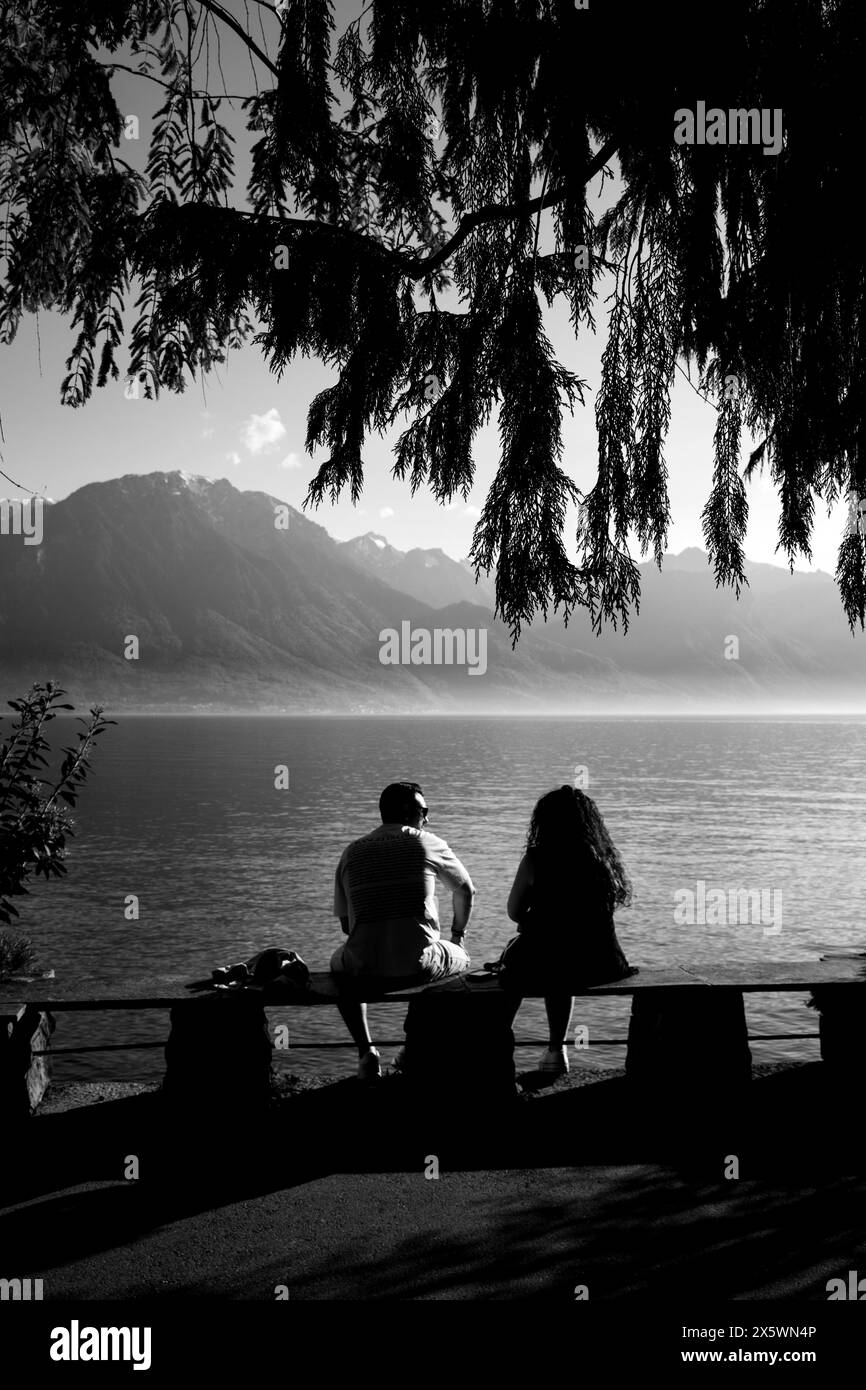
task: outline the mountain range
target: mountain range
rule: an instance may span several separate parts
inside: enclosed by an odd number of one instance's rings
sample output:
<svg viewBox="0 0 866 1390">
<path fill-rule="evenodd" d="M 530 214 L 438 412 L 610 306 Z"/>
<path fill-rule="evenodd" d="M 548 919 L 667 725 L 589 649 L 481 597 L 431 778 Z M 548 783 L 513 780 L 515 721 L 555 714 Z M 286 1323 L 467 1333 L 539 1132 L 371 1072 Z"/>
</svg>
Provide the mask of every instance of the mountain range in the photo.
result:
<svg viewBox="0 0 866 1390">
<path fill-rule="evenodd" d="M 383 536 L 371 532 L 341 544 L 345 554 L 357 565 L 396 589 L 435 608 L 463 601 L 491 608 L 495 606 L 494 584 L 491 577 L 481 576 L 477 582 L 473 569 L 467 560 L 457 562 L 440 549 L 414 548 L 408 552 L 402 552 L 391 546 Z"/>
<path fill-rule="evenodd" d="M 16 697 L 35 681 L 58 680 L 78 706 L 99 702 L 109 710 L 174 710 L 324 713 L 744 713 L 866 710 L 866 635 L 851 636 L 832 577 L 749 563 L 749 586 L 739 598 L 715 585 L 705 553 L 694 548 L 665 558 L 662 570 L 643 563 L 641 605 L 626 634 L 606 628 L 597 638 L 585 612 L 533 622 L 513 650 L 508 629 L 494 619 L 492 575 L 476 585 L 472 568 L 436 549 L 401 552 L 373 533 L 340 543 L 302 513 L 261 492 L 241 491 L 228 482 L 175 471 L 133 475 L 88 485 L 44 509 L 42 544 L 26 545 L 22 536 L 0 535 L 0 702 Z M 421 635 L 439 632 L 484 635 L 485 664 L 411 664 L 411 648 L 423 655 Z M 398 665 L 382 662 L 388 632 L 397 639 Z"/>
</svg>

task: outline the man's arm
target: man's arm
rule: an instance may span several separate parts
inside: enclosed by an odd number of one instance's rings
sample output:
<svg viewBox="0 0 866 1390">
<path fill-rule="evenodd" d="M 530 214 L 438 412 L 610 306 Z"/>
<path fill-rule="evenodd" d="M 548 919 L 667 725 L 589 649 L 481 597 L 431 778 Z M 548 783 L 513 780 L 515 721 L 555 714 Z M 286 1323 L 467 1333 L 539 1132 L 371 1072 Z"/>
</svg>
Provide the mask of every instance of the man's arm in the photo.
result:
<svg viewBox="0 0 866 1390">
<path fill-rule="evenodd" d="M 451 930 L 451 942 L 461 946 L 471 914 L 475 895 L 475 889 L 468 871 L 446 842 L 438 837 L 428 835 L 425 840 L 428 853 L 428 862 L 439 878 L 452 888 L 453 916 Z"/>
<path fill-rule="evenodd" d="M 451 939 L 454 944 L 462 945 L 466 930 L 471 916 L 475 894 L 475 889 L 471 882 L 455 888 L 453 892 L 453 917 L 451 931 Z"/>
<path fill-rule="evenodd" d="M 343 860 L 342 856 L 335 873 L 334 890 L 334 904 L 333 909 L 334 915 L 339 917 L 343 934 L 349 935 L 348 904 L 342 878 Z"/>
</svg>

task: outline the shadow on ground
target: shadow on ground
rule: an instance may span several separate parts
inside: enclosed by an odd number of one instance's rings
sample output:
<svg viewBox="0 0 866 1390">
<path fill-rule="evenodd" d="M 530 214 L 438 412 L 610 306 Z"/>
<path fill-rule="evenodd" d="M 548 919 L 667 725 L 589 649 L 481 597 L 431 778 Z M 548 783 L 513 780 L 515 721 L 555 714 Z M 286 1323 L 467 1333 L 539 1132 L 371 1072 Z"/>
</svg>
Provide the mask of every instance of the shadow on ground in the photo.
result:
<svg viewBox="0 0 866 1390">
<path fill-rule="evenodd" d="M 863 1263 L 864 1147 L 852 1086 L 819 1063 L 790 1067 L 756 1080 L 742 1093 L 641 1097 L 623 1076 L 577 1085 L 575 1076 L 506 1104 L 417 1101 L 398 1076 L 365 1088 L 354 1079 L 294 1090 L 257 1117 L 231 1105 L 171 1108 L 158 1091 L 34 1118 L 5 1138 L 0 1244 L 5 1271 L 48 1272 L 66 1297 L 203 1296 L 274 1298 L 273 1287 L 287 1280 L 293 1298 L 574 1298 L 574 1285 L 588 1282 L 594 1297 L 643 1296 L 824 1297 L 825 1279 Z M 110 1270 L 115 1293 L 102 1287 Z M 433 1158 L 439 1181 L 429 1180 Z"/>
</svg>

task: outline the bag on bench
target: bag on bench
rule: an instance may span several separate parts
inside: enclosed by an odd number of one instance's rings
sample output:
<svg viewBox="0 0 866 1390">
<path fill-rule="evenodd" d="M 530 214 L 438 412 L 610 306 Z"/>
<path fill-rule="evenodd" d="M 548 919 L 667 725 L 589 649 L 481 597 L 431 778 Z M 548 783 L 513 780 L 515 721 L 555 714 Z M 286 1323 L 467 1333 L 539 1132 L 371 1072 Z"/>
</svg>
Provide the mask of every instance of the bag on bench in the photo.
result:
<svg viewBox="0 0 866 1390">
<path fill-rule="evenodd" d="M 266 948 L 247 961 L 212 970 L 212 978 L 214 985 L 222 987 L 251 985 L 255 987 L 261 987 L 279 980 L 299 989 L 305 988 L 309 982 L 310 971 L 298 953 L 288 948 Z"/>
</svg>

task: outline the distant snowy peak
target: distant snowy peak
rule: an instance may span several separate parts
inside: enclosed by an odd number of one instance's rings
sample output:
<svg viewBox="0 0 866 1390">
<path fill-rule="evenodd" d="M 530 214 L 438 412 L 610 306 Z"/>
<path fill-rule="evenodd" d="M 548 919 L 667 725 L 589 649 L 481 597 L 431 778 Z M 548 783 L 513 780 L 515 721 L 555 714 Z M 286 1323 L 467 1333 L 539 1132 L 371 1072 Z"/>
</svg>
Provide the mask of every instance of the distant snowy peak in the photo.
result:
<svg viewBox="0 0 866 1390">
<path fill-rule="evenodd" d="M 179 470 L 175 470 L 168 475 L 173 478 L 177 478 L 192 491 L 196 491 L 200 492 L 206 489 L 210 489 L 216 481 L 203 475 L 192 473 L 183 469 Z"/>
<path fill-rule="evenodd" d="M 367 549 L 374 548 L 381 551 L 390 551 L 395 550 L 381 533 L 375 533 L 371 531 L 355 538 L 345 543 L 350 546 Z"/>
<path fill-rule="evenodd" d="M 222 498 L 235 494 L 239 497 L 243 495 L 227 478 L 216 479 L 179 468 L 163 475 L 172 485 L 180 484 L 180 487 L 173 486 L 173 490 L 178 492 L 182 489 L 192 495 L 206 498 L 217 497 Z"/>
<path fill-rule="evenodd" d="M 167 488 L 174 493 L 188 492 L 199 495 L 205 495 L 216 489 L 221 491 L 234 490 L 227 479 L 215 480 L 204 475 L 193 473 L 184 469 L 158 471 L 147 474 L 126 474 L 117 479 L 107 480 L 105 485 L 126 493 L 133 491 L 141 493 Z"/>
<path fill-rule="evenodd" d="M 483 583 L 476 586 L 473 573 L 461 562 L 456 561 L 439 548 L 425 549 L 416 547 L 407 552 L 396 549 L 379 533 L 369 532 L 341 544 L 345 554 L 356 565 L 395 588 L 435 608 L 466 602 L 484 606 L 490 603 L 492 591 Z"/>
<path fill-rule="evenodd" d="M 175 500 L 173 505 L 189 507 L 249 549 L 262 549 L 257 538 L 273 539 L 275 507 L 288 508 L 291 532 L 295 538 L 303 535 L 306 541 L 319 547 L 334 547 L 339 544 L 330 537 L 326 529 L 280 497 L 264 491 L 240 488 L 227 478 L 213 478 L 184 469 L 127 475 L 104 483 L 88 485 L 79 491 L 82 497 L 90 486 L 102 489 L 103 496 L 117 495 L 136 505 L 147 500 L 149 504 L 156 504 L 166 496 Z"/>
</svg>

